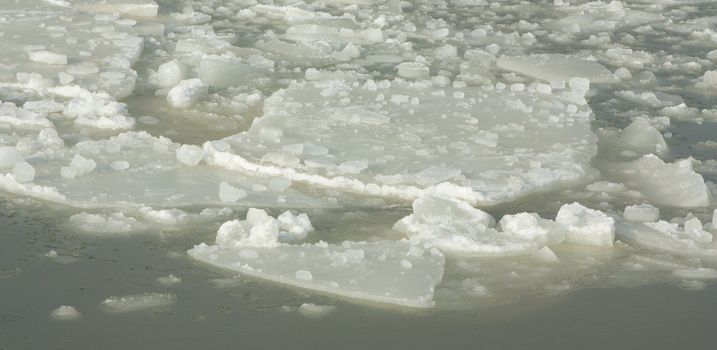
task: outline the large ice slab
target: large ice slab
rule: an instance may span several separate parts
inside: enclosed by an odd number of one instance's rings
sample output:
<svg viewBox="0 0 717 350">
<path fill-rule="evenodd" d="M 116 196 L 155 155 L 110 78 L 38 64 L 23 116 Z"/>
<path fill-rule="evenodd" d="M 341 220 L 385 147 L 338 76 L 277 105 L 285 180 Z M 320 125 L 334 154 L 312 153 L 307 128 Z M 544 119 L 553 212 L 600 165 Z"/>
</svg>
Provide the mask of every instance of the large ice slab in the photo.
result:
<svg viewBox="0 0 717 350">
<path fill-rule="evenodd" d="M 499 58 L 495 63 L 499 68 L 517 72 L 532 77 L 549 82 L 566 82 L 575 77 L 581 77 L 589 79 L 591 83 L 613 83 L 618 81 L 614 74 L 608 70 L 598 62 L 586 59 L 578 56 L 557 54 L 536 54 L 525 56 L 508 56 Z"/>
<path fill-rule="evenodd" d="M 427 188 L 437 186 L 444 194 L 463 199 L 474 204 L 491 204 L 508 201 L 527 194 L 561 187 L 581 182 L 591 175 L 590 160 L 595 153 L 595 138 L 590 129 L 591 112 L 584 99 L 586 84 L 575 82 L 571 89 L 551 93 L 549 86 L 542 84 L 489 87 L 485 89 L 467 87 L 459 88 L 434 86 L 430 81 L 406 82 L 401 80 L 357 83 L 331 80 L 293 84 L 266 99 L 263 116 L 255 120 L 249 131 L 225 139 L 232 149 L 218 151 L 209 143 L 205 144 L 208 164 L 264 176 L 282 176 L 304 183 L 366 194 L 414 200 Z"/>
<path fill-rule="evenodd" d="M 283 284 L 356 299 L 413 307 L 433 307 L 434 288 L 442 280 L 444 257 L 438 250 L 425 250 L 414 247 L 407 241 L 353 242 L 347 241 L 341 244 L 328 244 L 321 242 L 313 244 L 286 244 L 279 241 L 283 232 L 292 230 L 281 225 L 282 218 L 274 219 L 255 210 L 247 215 L 247 220 L 224 223 L 218 233 L 215 245 L 200 244 L 188 251 L 190 256 L 211 265 Z M 296 223 L 288 226 L 296 227 Z"/>
</svg>

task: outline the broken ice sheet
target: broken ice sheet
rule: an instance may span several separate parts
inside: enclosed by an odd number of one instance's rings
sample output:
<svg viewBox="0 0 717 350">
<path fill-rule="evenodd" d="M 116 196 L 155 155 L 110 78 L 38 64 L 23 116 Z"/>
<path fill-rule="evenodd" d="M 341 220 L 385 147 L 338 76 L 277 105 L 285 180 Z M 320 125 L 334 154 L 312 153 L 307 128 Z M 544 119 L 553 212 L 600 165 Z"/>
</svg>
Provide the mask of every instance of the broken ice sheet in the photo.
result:
<svg viewBox="0 0 717 350">
<path fill-rule="evenodd" d="M 292 182 L 278 183 L 275 177 L 264 178 L 250 177 L 202 165 L 192 166 L 183 163 L 182 147 L 163 137 L 154 137 L 144 132 L 127 132 L 111 138 L 95 141 L 83 141 L 70 148 L 62 147 L 62 142 L 52 143 L 58 136 L 40 132 L 50 136 L 27 140 L 25 158 L 37 173 L 30 182 L 22 183 L 11 170 L 14 164 L 23 159 L 14 159 L 7 169 L 0 169 L 4 174 L 0 175 L 0 188 L 12 193 L 70 205 L 83 208 L 137 208 L 145 206 L 175 207 L 197 205 L 230 205 L 274 207 L 333 207 L 337 204 L 329 197 L 305 194 L 290 187 Z M 222 181 L 247 194 L 237 203 L 226 202 L 220 195 Z M 203 157 L 203 150 L 197 147 L 199 160 Z"/>
<path fill-rule="evenodd" d="M 23 1 L 23 6 L 32 11 L 24 11 L 14 8 L 0 6 L 0 18 L 8 18 L 4 21 L 0 21 L 0 30 L 3 34 L 3 54 L 0 58 L 0 88 L 11 88 L 21 90 L 29 90 L 30 95 L 42 93 L 44 89 L 61 84 L 77 84 L 94 92 L 104 91 L 115 97 L 126 97 L 133 91 L 137 74 L 130 67 L 138 60 L 143 48 L 143 39 L 127 32 L 114 22 L 117 19 L 111 16 L 99 17 L 78 14 L 70 9 L 59 7 L 47 7 L 47 3 L 37 0 Z M 31 73 L 31 79 L 15 79 Z"/>
<path fill-rule="evenodd" d="M 414 307 L 430 307 L 434 305 L 433 298 L 434 289 L 442 280 L 444 259 L 442 254 L 436 250 L 424 250 L 413 246 L 407 241 L 352 242 L 347 240 L 341 244 L 329 244 L 322 242 L 311 244 L 294 244 L 280 243 L 288 232 L 303 233 L 311 226 L 307 217 L 282 214 L 276 220 L 261 210 L 251 209 L 247 215 L 247 220 L 227 222 L 218 230 L 215 245 L 199 244 L 187 252 L 191 257 L 214 266 L 271 281 L 330 294 L 368 301 Z"/>
<path fill-rule="evenodd" d="M 509 201 L 527 194 L 562 187 L 581 182 L 593 174 L 589 163 L 596 150 L 596 139 L 590 129 L 591 112 L 583 98 L 588 86 L 582 81 L 574 81 L 573 88 L 551 93 L 546 84 L 503 86 L 488 89 L 436 87 L 430 81 L 408 82 L 399 80 L 374 82 L 370 80 L 362 84 L 328 80 L 293 84 L 266 99 L 263 116 L 255 120 L 248 131 L 225 139 L 233 148 L 220 152 L 209 144 L 205 145 L 208 164 L 262 176 L 281 176 L 308 184 L 366 194 L 413 200 L 426 188 L 448 182 L 441 187 L 446 192 L 475 204 L 492 204 Z"/>
<path fill-rule="evenodd" d="M 499 68 L 517 72 L 522 74 L 548 82 L 566 82 L 575 77 L 581 77 L 589 79 L 591 83 L 613 83 L 618 81 L 614 74 L 608 70 L 598 62 L 574 55 L 548 54 L 537 54 L 525 56 L 508 56 L 499 58 L 495 63 Z"/>
<path fill-rule="evenodd" d="M 275 248 L 249 247 L 243 248 L 201 244 L 188 251 L 191 257 L 211 265 L 267 280 L 320 292 L 362 300 L 413 307 L 430 307 L 434 305 L 433 296 L 435 286 L 440 282 L 443 272 L 443 257 L 440 253 L 424 252 L 417 253 L 411 250 L 411 245 L 405 241 L 386 241 L 382 242 L 345 242 L 341 244 L 311 244 L 293 245 L 285 244 Z"/>
</svg>

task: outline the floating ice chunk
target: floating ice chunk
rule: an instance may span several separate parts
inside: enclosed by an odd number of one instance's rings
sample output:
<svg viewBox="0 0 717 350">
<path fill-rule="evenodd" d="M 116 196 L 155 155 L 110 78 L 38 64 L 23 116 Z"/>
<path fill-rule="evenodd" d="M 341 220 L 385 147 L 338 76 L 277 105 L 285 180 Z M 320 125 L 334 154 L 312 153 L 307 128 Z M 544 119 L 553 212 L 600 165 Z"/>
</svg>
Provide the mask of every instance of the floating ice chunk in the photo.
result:
<svg viewBox="0 0 717 350">
<path fill-rule="evenodd" d="M 615 93 L 619 97 L 631 102 L 656 108 L 663 108 L 678 105 L 684 103 L 684 100 L 678 95 L 674 95 L 658 92 L 651 92 L 619 91 Z"/>
<path fill-rule="evenodd" d="M 414 307 L 430 307 L 434 305 L 433 298 L 434 287 L 442 280 L 444 258 L 439 252 L 425 252 L 421 255 L 409 254 L 410 244 L 405 241 L 386 241 L 382 242 L 344 242 L 341 246 L 322 243 L 310 245 L 290 245 L 286 244 L 270 248 L 257 247 L 251 248 L 254 254 L 241 254 L 246 249 L 231 246 L 199 244 L 187 252 L 191 257 L 212 265 L 268 280 L 330 294 L 363 300 Z M 351 255 L 356 251 L 362 251 L 363 259 L 337 259 L 336 256 Z M 403 268 L 400 262 L 405 259 L 413 265 L 412 269 Z M 309 275 L 297 271 L 311 272 L 311 279 L 305 278 Z"/>
<path fill-rule="evenodd" d="M 94 160 L 86 158 L 79 154 L 75 154 L 70 162 L 69 166 L 61 168 L 61 175 L 63 178 L 70 179 L 87 174 L 91 172 L 96 168 L 97 164 Z"/>
<path fill-rule="evenodd" d="M 711 242 L 713 239 L 712 235 L 708 232 L 704 231 L 702 224 L 698 218 L 694 217 L 684 222 L 684 231 L 686 235 L 696 242 Z"/>
<path fill-rule="evenodd" d="M 72 2 L 72 5 L 77 9 L 86 11 L 95 12 L 115 13 L 133 16 L 144 17 L 156 17 L 158 12 L 158 4 L 153 0 L 103 0 L 99 1 L 95 0 L 77 0 Z"/>
<path fill-rule="evenodd" d="M 302 303 L 298 308 L 298 312 L 302 315 L 306 317 L 313 318 L 317 318 L 324 317 L 336 311 L 336 307 L 333 305 L 324 305 L 309 303 Z"/>
<path fill-rule="evenodd" d="M 171 61 L 161 64 L 158 69 L 157 74 L 157 80 L 160 86 L 169 87 L 173 87 L 179 84 L 183 80 L 185 79 L 186 73 L 186 67 L 182 63 L 175 59 Z"/>
<path fill-rule="evenodd" d="M 462 201 L 429 196 L 424 196 L 413 201 L 413 214 L 406 216 L 394 225 L 394 230 L 407 234 L 412 244 L 425 248 L 437 248 L 446 253 L 459 255 L 482 256 L 506 256 L 529 255 L 550 244 L 555 244 L 561 242 L 564 234 L 551 222 L 527 213 L 505 216 L 501 221 L 502 232 L 492 227 L 495 223 L 494 219 L 488 214 Z"/>
<path fill-rule="evenodd" d="M 204 156 L 204 150 L 198 146 L 192 145 L 183 145 L 176 149 L 176 159 L 180 162 L 188 166 L 197 166 Z"/>
<path fill-rule="evenodd" d="M 84 232 L 103 233 L 123 233 L 139 231 L 146 229 L 145 225 L 137 221 L 135 218 L 127 216 L 120 212 L 108 214 L 93 214 L 84 212 L 70 216 L 69 222 L 71 225 Z"/>
<path fill-rule="evenodd" d="M 566 232 L 565 242 L 606 247 L 612 247 L 615 235 L 615 228 L 614 219 L 597 210 L 587 208 L 577 203 L 563 205 L 560 209 L 555 219 L 556 223 L 564 228 Z"/>
<path fill-rule="evenodd" d="M 537 55 L 504 57 L 499 58 L 496 63 L 499 68 L 514 71 L 535 78 L 543 80 L 548 82 L 561 81 L 567 82 L 571 77 L 583 77 L 589 79 L 591 83 L 612 83 L 617 82 L 617 78 L 607 69 L 598 62 L 576 56 L 556 54 L 541 54 Z"/>
<path fill-rule="evenodd" d="M 429 77 L 429 67 L 422 63 L 416 62 L 405 62 L 397 65 L 397 72 L 398 76 L 408 79 L 423 79 Z"/>
<path fill-rule="evenodd" d="M 29 58 L 32 62 L 41 63 L 53 65 L 67 65 L 67 57 L 66 55 L 44 50 L 37 50 L 28 52 Z"/>
<path fill-rule="evenodd" d="M 235 187 L 231 185 L 226 182 L 221 182 L 219 186 L 219 197 L 222 202 L 235 202 L 238 200 L 247 196 L 247 192 L 245 190 Z"/>
<path fill-rule="evenodd" d="M 651 223 L 637 223 L 622 221 L 616 221 L 616 234 L 621 240 L 636 243 L 642 246 L 680 256 L 691 257 L 701 257 L 713 259 L 717 256 L 717 250 L 711 247 L 711 242 L 705 242 L 697 241 L 690 237 L 684 230 L 680 230 L 677 224 L 664 221 L 659 221 Z"/>
<path fill-rule="evenodd" d="M 170 286 L 178 284 L 182 282 L 182 279 L 173 275 L 174 274 L 169 274 L 168 276 L 164 276 L 157 278 L 157 281 L 161 284 L 166 286 Z"/>
<path fill-rule="evenodd" d="M 201 61 L 197 72 L 202 82 L 208 85 L 216 87 L 229 87 L 248 83 L 254 78 L 259 77 L 264 70 L 260 70 L 233 57 L 213 56 L 205 56 Z"/>
<path fill-rule="evenodd" d="M 186 222 L 190 219 L 190 215 L 183 211 L 175 208 L 171 209 L 154 209 L 150 207 L 142 207 L 139 211 L 144 217 L 146 219 L 164 226 L 176 226 L 182 224 Z"/>
<path fill-rule="evenodd" d="M 547 25 L 554 30 L 576 34 L 589 35 L 593 33 L 612 31 L 639 26 L 659 21 L 663 18 L 660 15 L 631 9 L 622 5 L 621 1 L 611 1 L 610 3 L 599 1 L 594 1 L 581 4 L 577 6 L 569 6 L 560 8 L 568 13 L 555 20 Z"/>
<path fill-rule="evenodd" d="M 150 309 L 165 307 L 174 304 L 177 300 L 177 296 L 173 294 L 152 292 L 150 293 L 146 293 L 133 295 L 119 296 L 121 297 L 112 296 L 103 301 L 100 306 L 106 311 L 112 313 L 123 313 L 140 311 Z"/>
<path fill-rule="evenodd" d="M 639 204 L 625 207 L 623 215 L 624 219 L 631 222 L 654 222 L 659 220 L 660 216 L 659 209 L 649 204 Z"/>
<path fill-rule="evenodd" d="M 303 214 L 296 215 L 288 211 L 281 214 L 276 219 L 270 216 L 263 210 L 251 208 L 248 212 L 246 220 L 242 221 L 238 220 L 229 221 L 222 224 L 218 231 L 216 239 L 216 243 L 221 246 L 234 247 L 277 247 L 283 242 L 296 242 L 305 239 L 309 233 L 313 231 L 313 227 L 307 215 Z"/>
<path fill-rule="evenodd" d="M 170 105 L 175 108 L 189 108 L 208 93 L 207 86 L 199 79 L 194 79 L 184 80 L 170 90 L 167 95 L 167 100 Z"/>
<path fill-rule="evenodd" d="M 717 93 L 717 71 L 706 71 L 703 75 L 698 81 L 695 86 L 700 89 L 707 90 L 704 92 L 713 93 Z"/>
<path fill-rule="evenodd" d="M 701 207 L 708 206 L 711 202 L 711 195 L 702 176 L 693 170 L 688 160 L 667 164 L 653 154 L 648 154 L 635 161 L 610 165 L 610 167 L 605 168 L 605 174 L 631 188 L 639 191 L 653 203 L 679 207 Z"/>
<path fill-rule="evenodd" d="M 716 231 L 717 231 L 717 210 L 716 208 L 713 212 L 711 224 L 712 229 Z"/>
<path fill-rule="evenodd" d="M 23 161 L 16 163 L 12 169 L 12 174 L 17 181 L 21 183 L 32 182 L 35 176 L 35 170 L 33 166 L 28 163 Z"/>
<path fill-rule="evenodd" d="M 0 149 L 0 169 L 11 169 L 17 164 L 25 161 L 25 160 L 21 152 L 14 147 L 2 146 Z"/>
<path fill-rule="evenodd" d="M 58 320 L 65 321 L 69 321 L 76 320 L 81 318 L 81 314 L 75 307 L 63 305 L 59 307 L 51 312 L 51 317 Z"/>
<path fill-rule="evenodd" d="M 559 262 L 559 259 L 555 253 L 548 247 L 543 247 L 533 254 L 531 255 L 534 257 L 542 261 L 552 263 Z"/>
<path fill-rule="evenodd" d="M 620 133 L 620 139 L 625 147 L 640 154 L 649 154 L 647 153 L 663 154 L 669 149 L 661 133 L 654 127 L 650 123 L 647 119 L 638 117 L 627 127 Z"/>
</svg>

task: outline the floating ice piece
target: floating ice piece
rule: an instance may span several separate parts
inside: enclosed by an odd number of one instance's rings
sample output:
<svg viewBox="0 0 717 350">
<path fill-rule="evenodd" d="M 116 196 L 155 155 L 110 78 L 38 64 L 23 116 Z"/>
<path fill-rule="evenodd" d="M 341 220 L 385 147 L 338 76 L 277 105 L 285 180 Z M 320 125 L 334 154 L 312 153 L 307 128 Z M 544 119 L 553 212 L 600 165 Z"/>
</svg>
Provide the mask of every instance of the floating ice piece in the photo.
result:
<svg viewBox="0 0 717 350">
<path fill-rule="evenodd" d="M 123 233 L 140 231 L 146 229 L 146 225 L 139 222 L 134 217 L 129 217 L 120 212 L 106 215 L 102 214 L 92 214 L 84 212 L 70 216 L 69 223 L 73 226 L 84 232 L 103 233 Z"/>
<path fill-rule="evenodd" d="M 14 147 L 2 146 L 0 149 L 0 169 L 11 169 L 17 164 L 25 160 L 21 152 Z"/>
<path fill-rule="evenodd" d="M 558 225 L 563 227 L 566 231 L 565 242 L 598 246 L 603 247 L 612 247 L 615 235 L 615 226 L 614 219 L 597 210 L 587 208 L 577 203 L 563 205 L 558 212 L 555 220 Z"/>
<path fill-rule="evenodd" d="M 629 187 L 639 191 L 653 203 L 678 207 L 701 207 L 708 206 L 711 202 L 711 195 L 702 176 L 694 171 L 689 160 L 685 160 L 674 163 L 667 164 L 653 154 L 649 154 L 631 162 L 617 163 L 605 168 L 605 174 L 616 181 L 623 183 Z"/>
<path fill-rule="evenodd" d="M 364 194 L 414 200 L 428 188 L 435 186 L 445 194 L 466 200 L 473 204 L 492 204 L 508 201 L 527 194 L 579 183 L 593 174 L 589 162 L 596 150 L 595 137 L 590 130 L 591 113 L 584 99 L 585 85 L 575 80 L 573 89 L 551 94 L 538 93 L 530 87 L 520 91 L 493 91 L 475 88 L 436 88 L 429 82 L 384 81 L 362 85 L 333 81 L 294 83 L 265 100 L 263 116 L 255 120 L 248 131 L 225 139 L 233 148 L 222 151 L 205 144 L 207 164 L 263 176 L 280 176 L 299 182 Z M 319 154 L 291 154 L 284 149 L 310 143 L 325 151 Z M 376 179 L 395 179 L 390 184 Z M 349 164 L 357 171 L 346 171 Z"/>
<path fill-rule="evenodd" d="M 25 161 L 16 163 L 12 169 L 12 175 L 18 182 L 23 183 L 32 182 L 34 179 L 36 173 L 34 167 Z"/>
<path fill-rule="evenodd" d="M 95 12 L 116 13 L 126 15 L 142 17 L 156 17 L 158 12 L 158 4 L 153 0 L 72 0 L 71 2 L 74 7 L 80 10 Z"/>
<path fill-rule="evenodd" d="M 490 215 L 463 201 L 430 196 L 424 196 L 413 201 L 413 214 L 406 216 L 394 225 L 394 230 L 408 234 L 411 243 L 423 249 L 437 248 L 447 254 L 477 256 L 506 256 L 529 255 L 550 244 L 560 243 L 564 237 L 564 233 L 550 221 L 542 219 L 533 214 L 524 213 L 515 215 L 507 215 L 500 221 L 502 232 L 493 227 L 495 221 Z"/>
<path fill-rule="evenodd" d="M 177 160 L 185 165 L 190 166 L 197 166 L 204 156 L 204 151 L 197 146 L 193 145 L 183 145 L 176 149 L 176 156 Z"/>
<path fill-rule="evenodd" d="M 702 224 L 698 218 L 693 217 L 685 221 L 684 226 L 684 231 L 686 235 L 696 242 L 705 243 L 711 242 L 713 239 L 712 235 L 708 232 L 704 231 Z"/>
<path fill-rule="evenodd" d="M 618 81 L 614 74 L 597 62 L 576 56 L 556 54 L 534 54 L 536 55 L 505 57 L 499 58 L 496 63 L 499 68 L 514 71 L 535 78 L 550 82 L 568 81 L 574 77 L 581 77 L 589 79 L 591 83 L 614 83 Z"/>
<path fill-rule="evenodd" d="M 189 108 L 208 93 L 207 86 L 199 79 L 195 79 L 182 80 L 181 82 L 170 90 L 167 95 L 167 100 L 170 105 L 175 108 Z"/>
<path fill-rule="evenodd" d="M 438 251 L 417 253 L 407 241 L 384 241 L 382 242 L 345 242 L 339 245 L 321 243 L 317 244 L 292 245 L 286 244 L 271 248 L 255 247 L 238 247 L 200 244 L 187 252 L 191 257 L 215 266 L 264 279 L 293 286 L 356 299 L 413 307 L 430 307 L 434 305 L 433 298 L 434 288 L 442 279 L 444 258 Z M 409 262 L 412 267 L 408 269 L 401 264 L 404 260 Z"/>
<path fill-rule="evenodd" d="M 684 101 L 681 96 L 677 95 L 668 94 L 660 92 L 644 91 L 645 92 L 627 91 L 624 90 L 614 93 L 619 97 L 623 99 L 640 105 L 644 105 L 656 108 L 661 108 L 675 106 L 684 103 Z"/>
<path fill-rule="evenodd" d="M 309 303 L 302 303 L 298 308 L 298 312 L 302 315 L 306 317 L 313 318 L 317 318 L 324 317 L 336 311 L 336 307 L 333 305 L 324 305 Z"/>
<path fill-rule="evenodd" d="M 235 202 L 238 200 L 247 196 L 247 192 L 245 190 L 232 186 L 226 182 L 221 182 L 219 186 L 219 197 L 222 202 Z"/>
<path fill-rule="evenodd" d="M 63 54 L 53 52 L 45 50 L 37 50 L 35 51 L 30 51 L 28 54 L 30 60 L 37 63 L 41 63 L 53 65 L 67 65 L 67 56 Z"/>
<path fill-rule="evenodd" d="M 592 1 L 576 6 L 560 7 L 559 9 L 569 13 L 559 16 L 560 18 L 549 23 L 548 26 L 554 30 L 587 36 L 588 35 L 599 32 L 606 32 L 635 27 L 660 21 L 664 18 L 656 14 L 630 9 L 625 6 L 619 1 L 612 1 L 608 3 L 600 1 Z"/>
<path fill-rule="evenodd" d="M 265 71 L 242 62 L 236 58 L 232 57 L 214 56 L 210 55 L 202 58 L 197 72 L 202 82 L 208 85 L 216 87 L 229 87 L 248 83 L 253 79 L 261 76 Z"/>
<path fill-rule="evenodd" d="M 161 284 L 166 286 L 170 286 L 178 284 L 182 282 L 182 279 L 173 275 L 174 274 L 169 274 L 168 276 L 164 276 L 157 278 L 157 281 Z"/>
<path fill-rule="evenodd" d="M 77 309 L 72 306 L 63 305 L 59 307 L 51 312 L 51 317 L 58 320 L 65 321 L 69 321 L 76 320 L 81 318 L 81 313 Z"/>
<path fill-rule="evenodd" d="M 717 71 L 706 71 L 703 75 L 698 81 L 695 86 L 700 89 L 707 93 L 717 93 Z"/>
<path fill-rule="evenodd" d="M 103 301 L 100 306 L 106 311 L 112 313 L 123 313 L 140 311 L 150 309 L 165 307 L 174 304 L 177 300 L 176 295 L 167 293 L 160 293 L 150 292 L 152 293 L 147 293 L 117 297 L 118 296 L 112 296 Z"/>
<path fill-rule="evenodd" d="M 61 168 L 61 175 L 63 178 L 72 179 L 78 176 L 82 176 L 91 172 L 96 168 L 97 164 L 94 160 L 86 158 L 79 154 L 75 154 L 70 162 L 69 166 Z"/>
<path fill-rule="evenodd" d="M 624 219 L 631 222 L 654 222 L 659 220 L 660 216 L 659 209 L 649 204 L 639 204 L 625 207 L 623 215 Z"/>
<path fill-rule="evenodd" d="M 668 151 L 668 147 L 661 133 L 654 127 L 650 123 L 647 119 L 638 117 L 620 133 L 620 140 L 625 148 L 641 154 L 646 154 L 650 153 L 659 154 L 663 154 Z"/>
<path fill-rule="evenodd" d="M 186 73 L 186 67 L 182 63 L 175 59 L 171 61 L 161 64 L 158 69 L 157 74 L 157 81 L 160 86 L 169 87 L 173 87 L 179 84 L 183 80 L 185 79 Z"/>
<path fill-rule="evenodd" d="M 422 63 L 416 62 L 403 62 L 397 66 L 397 72 L 398 76 L 408 79 L 422 79 L 428 78 L 429 74 L 429 67 Z"/>
<path fill-rule="evenodd" d="M 283 242 L 295 242 L 300 241 L 306 238 L 308 234 L 314 230 L 308 217 L 306 214 L 295 215 L 288 210 L 276 218 L 270 216 L 263 210 L 252 208 L 247 213 L 246 221 L 234 220 L 226 222 L 219 228 L 216 238 L 216 244 L 225 247 L 277 247 Z"/>
<path fill-rule="evenodd" d="M 685 230 L 680 230 L 677 224 L 664 221 L 659 221 L 651 223 L 638 223 L 623 221 L 616 221 L 616 236 L 620 239 L 624 241 L 636 243 L 645 247 L 669 253 L 677 256 L 706 258 L 713 259 L 717 258 L 717 249 L 713 248 L 710 242 L 700 241 L 694 240 Z"/>
</svg>

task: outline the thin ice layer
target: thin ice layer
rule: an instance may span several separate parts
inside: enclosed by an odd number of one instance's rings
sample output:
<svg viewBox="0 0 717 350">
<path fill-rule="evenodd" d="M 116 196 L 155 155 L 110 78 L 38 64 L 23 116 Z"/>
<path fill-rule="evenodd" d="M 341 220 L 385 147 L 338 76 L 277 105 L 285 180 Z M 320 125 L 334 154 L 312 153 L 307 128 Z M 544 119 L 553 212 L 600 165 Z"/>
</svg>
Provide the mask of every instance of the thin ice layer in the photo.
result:
<svg viewBox="0 0 717 350">
<path fill-rule="evenodd" d="M 353 84 L 337 81 L 295 83 L 265 100 L 263 116 L 255 121 L 248 131 L 226 139 L 232 146 L 230 150 L 218 151 L 210 144 L 205 145 L 209 164 L 260 175 L 284 176 L 296 181 L 371 195 L 390 196 L 410 200 L 417 199 L 426 188 L 438 185 L 447 195 L 464 199 L 471 203 L 490 204 L 508 201 L 527 194 L 562 187 L 583 181 L 592 173 L 589 163 L 596 150 L 595 138 L 590 129 L 591 112 L 584 99 L 586 84 L 576 83 L 571 90 L 551 93 L 549 87 L 543 85 L 500 87 L 488 89 L 439 87 L 425 81 L 413 83 L 398 80 Z"/>
<path fill-rule="evenodd" d="M 499 58 L 495 63 L 499 68 L 517 72 L 535 78 L 550 82 L 568 81 L 574 77 L 581 77 L 589 79 L 591 83 L 613 83 L 618 81 L 615 75 L 598 62 L 589 60 L 575 55 L 549 54 L 536 54 L 535 55 L 504 57 Z"/>
<path fill-rule="evenodd" d="M 442 279 L 444 258 L 440 253 L 413 250 L 407 241 L 384 241 L 382 242 L 345 242 L 340 245 L 326 244 L 282 245 L 274 248 L 252 247 L 233 247 L 201 244 L 196 246 L 188 252 L 191 257 L 215 266 L 264 279 L 293 286 L 356 299 L 413 307 L 430 307 L 434 305 L 433 298 L 434 288 Z"/>
</svg>

